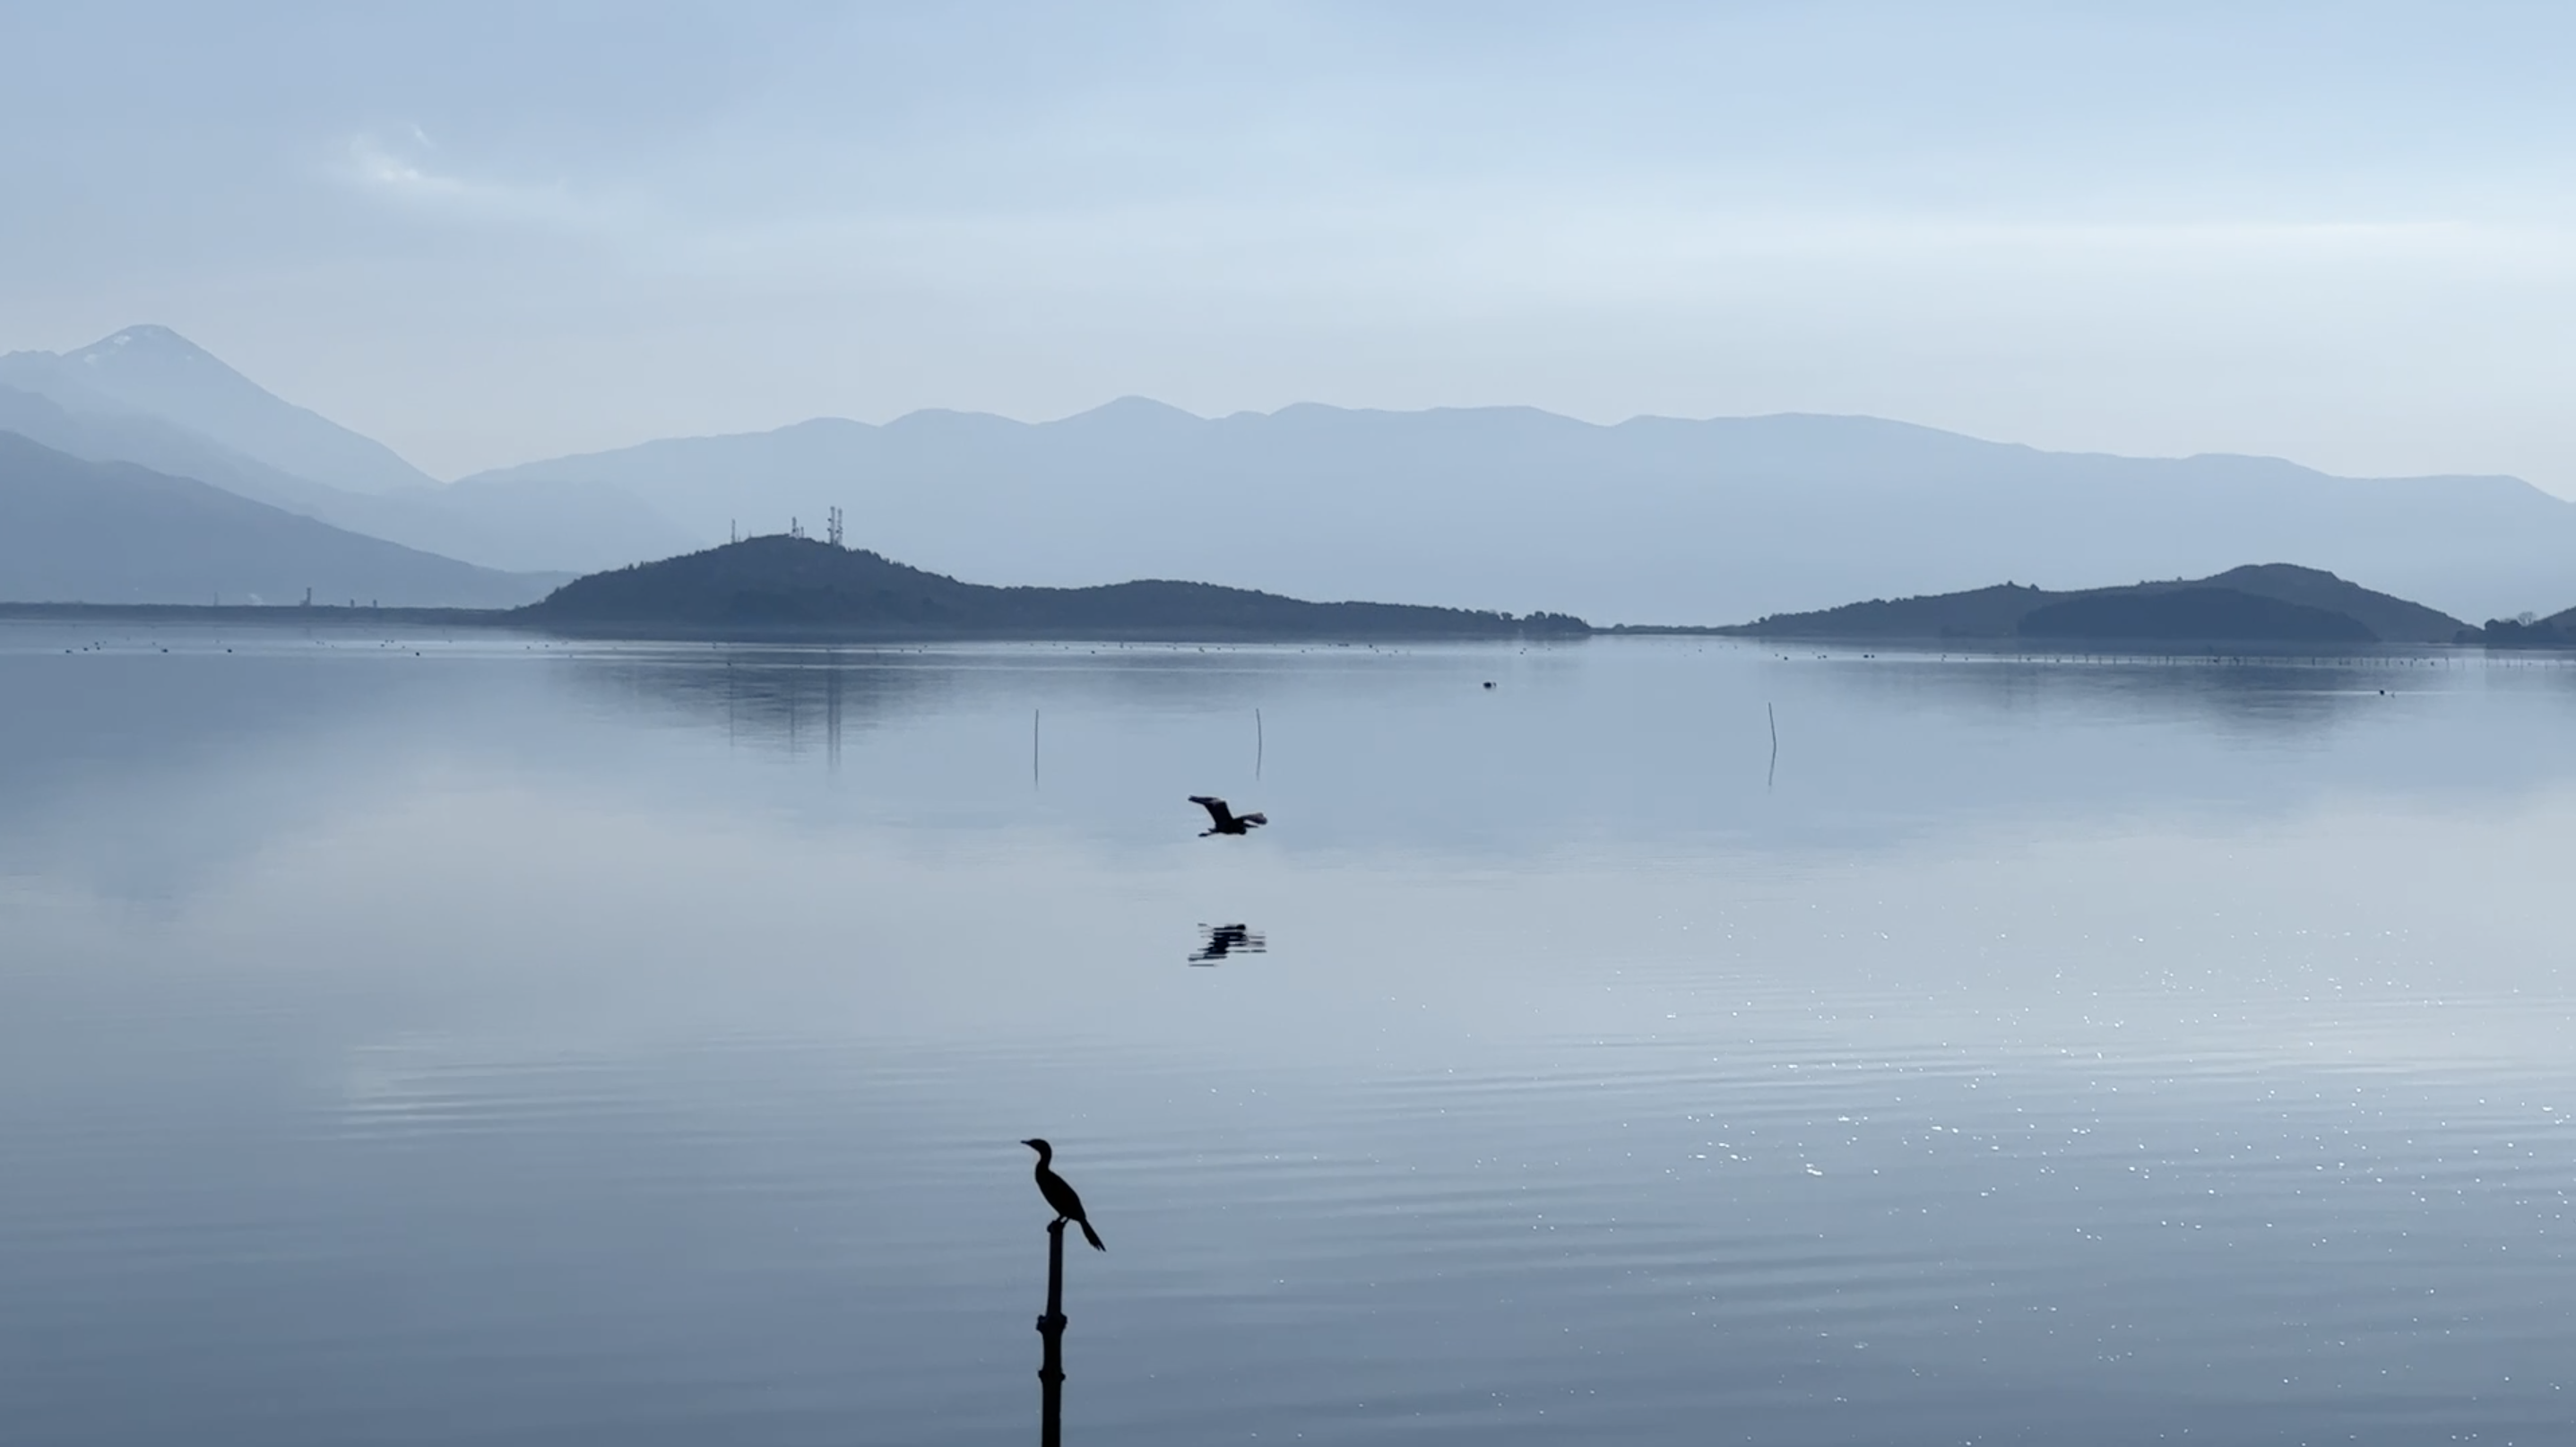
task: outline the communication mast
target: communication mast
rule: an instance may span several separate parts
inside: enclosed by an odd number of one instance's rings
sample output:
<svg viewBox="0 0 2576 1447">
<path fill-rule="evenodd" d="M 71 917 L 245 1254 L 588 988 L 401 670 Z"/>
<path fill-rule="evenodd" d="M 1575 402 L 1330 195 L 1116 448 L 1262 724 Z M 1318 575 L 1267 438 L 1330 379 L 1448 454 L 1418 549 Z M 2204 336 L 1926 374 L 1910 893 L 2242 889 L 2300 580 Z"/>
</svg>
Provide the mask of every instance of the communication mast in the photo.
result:
<svg viewBox="0 0 2576 1447">
<path fill-rule="evenodd" d="M 827 526 L 827 536 L 830 545 L 836 549 L 844 547 L 844 514 L 839 506 L 835 505 L 829 508 Z"/>
</svg>

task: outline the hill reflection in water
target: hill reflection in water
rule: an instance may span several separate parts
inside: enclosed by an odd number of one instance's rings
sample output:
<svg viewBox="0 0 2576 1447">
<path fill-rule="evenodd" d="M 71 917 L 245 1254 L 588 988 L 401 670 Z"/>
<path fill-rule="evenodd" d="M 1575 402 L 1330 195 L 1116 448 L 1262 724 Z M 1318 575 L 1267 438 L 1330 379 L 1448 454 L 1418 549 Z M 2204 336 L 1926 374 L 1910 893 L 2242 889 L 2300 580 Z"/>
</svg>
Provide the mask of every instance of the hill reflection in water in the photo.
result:
<svg viewBox="0 0 2576 1447">
<path fill-rule="evenodd" d="M 0 634 L 0 861 L 84 863 L 119 892 L 158 895 L 195 889 L 209 868 L 314 822 L 335 801 L 382 795 L 455 757 L 588 777 L 626 770 L 621 787 L 695 792 L 708 778 L 669 758 L 672 732 L 847 780 L 840 802 L 779 781 L 782 807 L 908 818 L 1040 819 L 1078 834 L 1157 838 L 1204 825 L 1184 796 L 1214 790 L 1274 814 L 1265 847 L 1299 851 L 1376 840 L 1468 853 L 1594 838 L 1726 837 L 1777 849 L 1862 847 L 2000 818 L 2080 818 L 2198 802 L 2230 814 L 2285 810 L 2354 787 L 2435 798 L 2502 799 L 2568 776 L 2576 757 L 2486 698 L 2576 701 L 2576 668 L 2558 660 L 2434 652 L 2353 659 L 2113 659 L 1773 648 L 1692 640 L 1606 640 L 1549 648 L 1214 648 L 1137 645 L 856 649 L 564 645 L 478 639 L 226 638 L 177 629 L 83 653 L 88 633 L 10 624 Z M 1031 715 L 1043 713 L 1041 787 L 1031 789 Z M 1780 728 L 1779 770 L 1767 790 L 1768 714 Z"/>
</svg>

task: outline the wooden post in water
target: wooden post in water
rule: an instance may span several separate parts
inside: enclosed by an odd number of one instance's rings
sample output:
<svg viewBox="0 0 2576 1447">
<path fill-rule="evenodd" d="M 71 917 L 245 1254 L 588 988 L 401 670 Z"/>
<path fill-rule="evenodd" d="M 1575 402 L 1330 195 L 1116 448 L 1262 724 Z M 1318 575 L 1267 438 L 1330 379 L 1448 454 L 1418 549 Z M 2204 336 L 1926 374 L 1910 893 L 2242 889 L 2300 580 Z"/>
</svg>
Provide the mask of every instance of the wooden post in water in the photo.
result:
<svg viewBox="0 0 2576 1447">
<path fill-rule="evenodd" d="M 1035 1324 L 1044 1341 L 1042 1365 L 1038 1374 L 1042 1384 L 1041 1447 L 1061 1447 L 1061 1389 L 1063 1378 L 1061 1339 L 1067 1320 L 1062 1313 L 1065 1218 L 1059 1217 L 1048 1226 L 1049 1246 L 1049 1275 L 1046 1310 Z"/>
</svg>

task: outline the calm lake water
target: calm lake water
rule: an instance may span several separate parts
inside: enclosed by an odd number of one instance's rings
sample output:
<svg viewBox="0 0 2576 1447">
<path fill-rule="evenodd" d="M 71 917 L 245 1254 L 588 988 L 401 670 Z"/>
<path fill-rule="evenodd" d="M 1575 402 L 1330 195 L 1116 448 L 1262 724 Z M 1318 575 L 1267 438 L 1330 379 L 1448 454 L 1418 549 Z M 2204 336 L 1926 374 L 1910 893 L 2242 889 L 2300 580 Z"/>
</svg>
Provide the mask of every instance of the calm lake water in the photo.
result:
<svg viewBox="0 0 2576 1447">
<path fill-rule="evenodd" d="M 2253 664 L 1996 661 L 1655 640 L 1453 649 L 942 648 L 913 652 L 532 646 L 519 639 L 0 630 L 0 1441 L 33 1444 L 987 1444 L 1034 1436 L 1046 1221 L 1020 1137 L 1050 1136 L 1110 1249 L 1068 1260 L 1068 1443 L 2563 1443 L 2576 1439 L 2576 915 L 2576 668 L 2451 657 Z M 1273 819 L 1249 839 L 1198 839 L 1202 791 Z M 1268 948 L 1189 961 L 1227 923 Z"/>
</svg>

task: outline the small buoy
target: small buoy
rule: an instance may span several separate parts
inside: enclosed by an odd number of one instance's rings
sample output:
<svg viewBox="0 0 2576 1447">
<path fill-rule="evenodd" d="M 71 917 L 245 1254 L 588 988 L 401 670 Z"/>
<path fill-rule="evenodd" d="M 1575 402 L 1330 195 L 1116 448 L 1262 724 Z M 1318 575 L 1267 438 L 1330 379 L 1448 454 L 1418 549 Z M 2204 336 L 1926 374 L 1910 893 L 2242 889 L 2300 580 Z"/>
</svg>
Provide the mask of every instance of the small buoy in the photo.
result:
<svg viewBox="0 0 2576 1447">
<path fill-rule="evenodd" d="M 1487 690 L 1493 690 L 1496 686 L 1493 681 L 1488 680 L 1483 682 L 1482 687 Z"/>
</svg>

